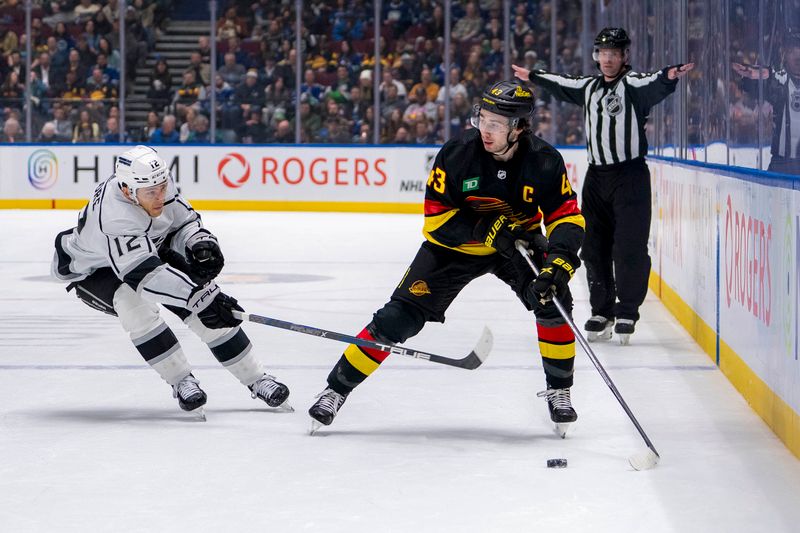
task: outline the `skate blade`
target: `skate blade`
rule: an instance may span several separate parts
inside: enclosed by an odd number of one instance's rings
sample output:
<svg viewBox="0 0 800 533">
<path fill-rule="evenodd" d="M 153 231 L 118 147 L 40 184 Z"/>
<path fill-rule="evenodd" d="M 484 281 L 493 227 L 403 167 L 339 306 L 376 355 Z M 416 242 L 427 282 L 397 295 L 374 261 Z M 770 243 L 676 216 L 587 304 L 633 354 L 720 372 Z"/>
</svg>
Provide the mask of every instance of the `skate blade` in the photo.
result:
<svg viewBox="0 0 800 533">
<path fill-rule="evenodd" d="M 567 436 L 566 435 L 568 429 L 570 425 L 570 423 L 555 423 L 554 426 L 554 431 L 557 435 L 563 439 Z"/>
<path fill-rule="evenodd" d="M 207 421 L 206 414 L 204 409 L 205 408 L 201 406 L 193 411 L 191 412 L 196 415 L 198 419 L 198 421 L 205 422 Z"/>
<path fill-rule="evenodd" d="M 321 423 L 314 419 L 312 419 L 311 423 L 311 427 L 309 433 L 310 436 L 312 436 L 323 426 Z"/>
<path fill-rule="evenodd" d="M 290 405 L 288 401 L 285 401 L 284 403 L 274 408 L 273 409 L 277 412 L 282 412 L 291 413 L 295 412 L 295 410 L 291 404 Z"/>
<path fill-rule="evenodd" d="M 611 330 L 606 330 L 602 332 L 587 332 L 587 339 L 589 342 L 593 342 L 609 340 L 611 339 L 613 335 Z"/>
<path fill-rule="evenodd" d="M 620 345 L 625 346 L 629 345 L 630 339 L 630 334 L 618 334 L 619 340 Z"/>
</svg>

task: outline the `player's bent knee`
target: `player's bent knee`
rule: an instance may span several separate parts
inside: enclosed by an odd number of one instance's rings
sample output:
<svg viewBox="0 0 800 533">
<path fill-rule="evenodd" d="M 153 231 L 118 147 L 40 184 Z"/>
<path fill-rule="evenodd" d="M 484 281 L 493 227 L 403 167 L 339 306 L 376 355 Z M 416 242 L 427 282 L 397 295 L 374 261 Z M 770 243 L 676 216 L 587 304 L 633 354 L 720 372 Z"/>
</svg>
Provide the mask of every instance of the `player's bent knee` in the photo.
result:
<svg viewBox="0 0 800 533">
<path fill-rule="evenodd" d="M 368 328 L 370 332 L 376 339 L 393 343 L 401 343 L 415 335 L 423 328 L 425 321 L 423 313 L 414 307 L 401 301 L 393 300 L 388 303 L 374 315 L 373 319 Z"/>
<path fill-rule="evenodd" d="M 114 294 L 113 301 L 114 309 L 119 317 L 121 323 L 124 330 L 130 334 L 131 338 L 136 338 L 146 334 L 158 328 L 163 322 L 156 304 L 149 302 L 141 297 L 127 285 L 123 284 L 117 290 Z"/>
</svg>

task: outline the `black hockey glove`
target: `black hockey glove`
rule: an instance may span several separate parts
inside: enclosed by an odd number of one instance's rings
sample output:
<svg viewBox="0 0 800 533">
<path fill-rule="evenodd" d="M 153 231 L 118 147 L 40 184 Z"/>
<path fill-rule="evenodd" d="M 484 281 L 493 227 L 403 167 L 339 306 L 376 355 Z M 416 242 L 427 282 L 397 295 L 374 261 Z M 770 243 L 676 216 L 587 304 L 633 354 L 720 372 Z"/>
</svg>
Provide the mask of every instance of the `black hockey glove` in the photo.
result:
<svg viewBox="0 0 800 533">
<path fill-rule="evenodd" d="M 232 313 L 233 310 L 244 311 L 238 304 L 237 300 L 223 293 L 213 281 L 206 285 L 195 287 L 190 294 L 186 309 L 197 314 L 201 322 L 207 327 L 213 329 L 218 329 L 238 326 L 242 321 L 234 317 Z"/>
<path fill-rule="evenodd" d="M 494 249 L 504 258 L 509 258 L 513 256 L 515 252 L 515 241 L 523 235 L 524 231 L 520 224 L 513 221 L 506 216 L 501 214 L 494 217 L 484 217 L 480 219 L 474 230 L 473 235 L 475 239 Z"/>
<path fill-rule="evenodd" d="M 548 255 L 541 269 L 538 277 L 531 281 L 526 289 L 526 298 L 532 304 L 539 303 L 543 306 L 555 296 L 560 296 L 566 293 L 568 287 L 568 283 L 574 274 L 575 270 L 570 259 L 563 255 L 554 253 Z"/>
<path fill-rule="evenodd" d="M 201 285 L 215 278 L 221 271 L 224 265 L 224 258 L 216 238 L 208 232 L 202 230 L 190 238 L 187 242 L 186 253 L 190 270 L 190 275 L 195 282 Z"/>
</svg>

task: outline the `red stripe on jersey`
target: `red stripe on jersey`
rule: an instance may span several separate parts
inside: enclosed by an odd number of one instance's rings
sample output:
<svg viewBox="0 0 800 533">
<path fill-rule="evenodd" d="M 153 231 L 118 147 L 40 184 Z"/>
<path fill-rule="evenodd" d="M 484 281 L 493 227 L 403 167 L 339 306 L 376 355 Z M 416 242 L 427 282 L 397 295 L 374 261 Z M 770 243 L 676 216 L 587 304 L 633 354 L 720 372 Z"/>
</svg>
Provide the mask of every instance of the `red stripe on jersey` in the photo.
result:
<svg viewBox="0 0 800 533">
<path fill-rule="evenodd" d="M 452 207 L 443 204 L 435 200 L 425 199 L 424 204 L 424 215 L 438 215 L 453 209 Z"/>
<path fill-rule="evenodd" d="M 554 221 L 560 218 L 567 216 L 580 215 L 581 213 L 576 199 L 570 199 L 564 203 L 556 210 L 545 217 L 545 224 L 549 226 Z"/>
<path fill-rule="evenodd" d="M 364 352 L 371 358 L 377 362 L 381 363 L 388 357 L 389 353 L 384 351 L 364 347 L 360 346 L 359 348 Z M 365 327 L 357 336 L 358 338 L 372 341 L 376 340 L 369 332 Z"/>
<path fill-rule="evenodd" d="M 575 339 L 574 334 L 568 324 L 564 324 L 559 326 L 553 327 L 544 326 L 537 323 L 537 335 L 540 342 L 548 342 L 552 344 L 564 344 L 574 342 Z"/>
</svg>

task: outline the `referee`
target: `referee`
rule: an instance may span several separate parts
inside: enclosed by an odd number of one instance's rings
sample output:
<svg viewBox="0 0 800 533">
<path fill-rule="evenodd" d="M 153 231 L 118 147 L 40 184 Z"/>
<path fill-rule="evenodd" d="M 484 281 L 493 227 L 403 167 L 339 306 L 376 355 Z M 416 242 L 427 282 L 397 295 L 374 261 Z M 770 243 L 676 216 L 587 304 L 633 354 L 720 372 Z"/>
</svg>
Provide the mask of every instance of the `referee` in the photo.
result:
<svg viewBox="0 0 800 533">
<path fill-rule="evenodd" d="M 765 98 L 773 107 L 773 135 L 771 147 L 771 159 L 767 170 L 787 174 L 800 175 L 800 112 L 800 34 L 791 31 L 787 36 L 783 47 L 784 57 L 784 69 L 778 69 L 733 63 L 733 70 L 743 78 L 742 88 L 753 95 L 757 95 L 758 85 L 754 80 L 765 79 Z"/>
<path fill-rule="evenodd" d="M 644 158 L 648 149 L 645 127 L 650 109 L 674 91 L 678 79 L 694 68 L 693 63 L 668 67 L 652 73 L 635 73 L 629 65 L 631 41 L 623 28 L 605 28 L 595 37 L 593 58 L 602 74 L 593 76 L 568 76 L 513 66 L 516 77 L 540 86 L 557 98 L 583 107 L 589 165 L 582 192 L 582 210 L 586 223 L 586 233 L 581 255 L 587 270 L 592 315 L 585 325 L 589 340 L 610 339 L 613 326 L 622 344 L 627 344 L 639 317 L 639 308 L 646 295 L 651 263 L 647 248 L 651 216 L 651 196 L 650 173 Z"/>
</svg>

